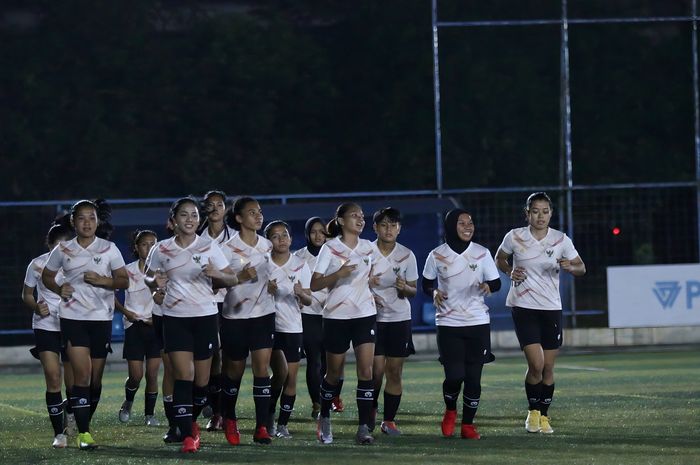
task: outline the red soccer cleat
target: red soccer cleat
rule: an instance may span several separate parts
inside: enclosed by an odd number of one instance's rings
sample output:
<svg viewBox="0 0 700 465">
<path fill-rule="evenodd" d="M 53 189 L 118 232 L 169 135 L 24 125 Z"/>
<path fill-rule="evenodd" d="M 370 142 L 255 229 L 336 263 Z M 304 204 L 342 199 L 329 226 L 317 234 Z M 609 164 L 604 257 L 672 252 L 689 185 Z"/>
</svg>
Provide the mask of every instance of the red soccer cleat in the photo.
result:
<svg viewBox="0 0 700 465">
<path fill-rule="evenodd" d="M 260 444 L 266 445 L 271 444 L 272 440 L 265 426 L 259 426 L 256 430 L 253 437 L 254 442 Z"/>
<path fill-rule="evenodd" d="M 184 437 L 182 448 L 181 446 L 181 452 L 186 453 L 193 453 L 198 451 L 200 446 L 200 442 L 198 438 L 196 439 L 191 436 Z"/>
<path fill-rule="evenodd" d="M 339 397 L 341 396 L 337 396 L 332 399 L 332 411 L 339 413 L 342 413 L 344 410 L 344 405 L 342 399 Z"/>
<path fill-rule="evenodd" d="M 461 438 L 466 439 L 470 439 L 479 440 L 481 437 L 475 425 L 471 424 L 461 424 Z"/>
<path fill-rule="evenodd" d="M 441 426 L 443 436 L 448 437 L 453 437 L 455 427 L 457 412 L 456 410 L 446 410 L 444 414 Z"/>
<path fill-rule="evenodd" d="M 225 436 L 229 444 L 236 446 L 240 444 L 240 433 L 237 427 L 237 420 L 224 419 L 224 430 Z"/>
</svg>

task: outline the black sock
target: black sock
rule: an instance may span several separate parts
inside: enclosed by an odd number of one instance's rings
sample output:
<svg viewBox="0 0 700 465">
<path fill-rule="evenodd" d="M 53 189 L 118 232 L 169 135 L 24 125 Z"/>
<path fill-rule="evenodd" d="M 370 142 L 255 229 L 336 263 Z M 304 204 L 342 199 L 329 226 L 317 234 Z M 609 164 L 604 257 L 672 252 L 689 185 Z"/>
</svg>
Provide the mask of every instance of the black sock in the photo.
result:
<svg viewBox="0 0 700 465">
<path fill-rule="evenodd" d="M 64 408 L 67 414 L 72 414 L 73 412 L 72 407 L 69 400 L 71 395 L 70 393 L 70 389 L 66 387 L 66 397 L 64 400 Z"/>
<path fill-rule="evenodd" d="M 102 389 L 102 385 L 96 386 L 90 385 L 90 418 L 91 420 L 97 408 L 98 404 L 100 400 Z"/>
<path fill-rule="evenodd" d="M 193 404 L 192 417 L 193 421 L 196 421 L 200 414 L 207 401 L 208 386 L 200 386 L 194 385 L 193 390 Z"/>
<path fill-rule="evenodd" d="M 443 381 L 443 396 L 446 408 L 446 410 L 456 410 L 457 406 L 457 402 L 461 388 L 462 380 L 452 379 L 447 379 Z"/>
<path fill-rule="evenodd" d="M 192 415 L 193 403 L 192 399 L 193 389 L 193 382 L 184 380 L 174 380 L 173 411 L 173 416 L 175 423 L 179 428 L 183 438 L 192 436 Z"/>
<path fill-rule="evenodd" d="M 71 390 L 71 395 L 70 402 L 75 415 L 76 423 L 79 433 L 89 432 L 90 414 L 90 387 L 86 386 L 74 386 Z"/>
<path fill-rule="evenodd" d="M 234 380 L 226 376 L 222 376 L 222 409 L 224 418 L 232 420 L 237 420 L 236 411 L 236 407 L 241 381 L 242 379 Z"/>
<path fill-rule="evenodd" d="M 282 387 L 278 388 L 272 388 L 271 399 L 270 397 L 269 411 L 273 416 L 276 410 L 277 402 L 279 400 L 282 393 Z"/>
<path fill-rule="evenodd" d="M 164 395 L 163 398 L 163 406 L 166 417 L 167 418 L 169 427 L 171 428 L 175 426 L 174 418 L 173 413 L 173 395 L 168 396 Z"/>
<path fill-rule="evenodd" d="M 212 409 L 213 415 L 221 415 L 221 402 L 222 380 L 222 374 L 211 375 L 208 386 L 208 403 Z"/>
<path fill-rule="evenodd" d="M 320 359 L 323 355 L 319 356 L 318 354 L 307 351 L 306 353 L 307 357 L 306 380 L 308 390 L 312 404 L 315 403 L 319 403 L 320 395 L 321 375 L 322 377 Z"/>
<path fill-rule="evenodd" d="M 47 392 L 45 394 L 46 405 L 50 420 L 54 431 L 54 435 L 62 434 L 64 430 L 63 417 L 64 408 L 63 407 L 63 401 L 61 392 Z"/>
<path fill-rule="evenodd" d="M 378 400 L 380 393 L 381 389 L 376 389 L 376 387 L 373 391 L 373 407 L 374 409 L 378 409 L 379 403 L 378 404 Z"/>
<path fill-rule="evenodd" d="M 541 399 L 539 406 L 542 415 L 547 416 L 549 407 L 550 407 L 553 397 L 555 385 L 554 384 L 550 385 L 542 384 Z"/>
<path fill-rule="evenodd" d="M 271 392 L 271 387 L 270 376 L 265 377 L 254 377 L 253 382 L 253 393 L 256 417 L 256 429 L 267 424 L 267 420 L 269 417 L 269 408 Z"/>
<path fill-rule="evenodd" d="M 373 403 L 374 391 L 372 380 L 357 380 L 356 399 L 358 409 L 359 423 L 361 425 L 369 425 Z"/>
<path fill-rule="evenodd" d="M 145 392 L 145 401 L 144 414 L 150 416 L 154 415 L 154 411 L 158 396 L 158 392 Z"/>
<path fill-rule="evenodd" d="M 325 418 L 329 417 L 333 399 L 338 386 L 329 384 L 324 377 L 320 389 L 320 400 L 321 406 L 320 415 Z"/>
<path fill-rule="evenodd" d="M 344 378 L 339 378 L 337 386 L 336 385 L 335 397 L 340 397 L 342 391 L 344 380 Z"/>
<path fill-rule="evenodd" d="M 400 404 L 401 398 L 401 394 L 396 395 L 387 393 L 385 389 L 384 394 L 384 414 L 383 419 L 386 421 L 394 421 L 397 412 Z"/>
<path fill-rule="evenodd" d="M 278 425 L 287 425 L 295 403 L 296 395 L 288 395 L 282 394 L 280 400 L 280 411 L 278 419 Z"/>
<path fill-rule="evenodd" d="M 125 400 L 133 403 L 136 394 L 138 390 L 139 385 L 133 386 L 133 383 L 130 383 L 131 379 L 129 378 L 128 377 L 125 383 Z"/>
<path fill-rule="evenodd" d="M 526 394 L 528 401 L 529 406 L 529 410 L 539 410 L 540 406 L 540 402 L 542 397 L 542 382 L 535 384 L 530 384 L 525 381 L 525 388 Z"/>
</svg>

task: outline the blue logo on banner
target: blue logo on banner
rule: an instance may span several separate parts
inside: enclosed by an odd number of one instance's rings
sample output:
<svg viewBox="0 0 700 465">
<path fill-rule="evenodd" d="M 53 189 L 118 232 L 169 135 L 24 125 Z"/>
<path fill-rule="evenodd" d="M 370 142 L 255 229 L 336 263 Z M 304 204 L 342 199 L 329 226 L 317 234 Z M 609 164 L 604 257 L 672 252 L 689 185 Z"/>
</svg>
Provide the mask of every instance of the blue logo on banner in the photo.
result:
<svg viewBox="0 0 700 465">
<path fill-rule="evenodd" d="M 658 281 L 654 283 L 656 286 L 653 290 L 656 297 L 661 304 L 663 308 L 671 308 L 675 302 L 681 290 L 680 282 L 676 281 Z"/>
</svg>

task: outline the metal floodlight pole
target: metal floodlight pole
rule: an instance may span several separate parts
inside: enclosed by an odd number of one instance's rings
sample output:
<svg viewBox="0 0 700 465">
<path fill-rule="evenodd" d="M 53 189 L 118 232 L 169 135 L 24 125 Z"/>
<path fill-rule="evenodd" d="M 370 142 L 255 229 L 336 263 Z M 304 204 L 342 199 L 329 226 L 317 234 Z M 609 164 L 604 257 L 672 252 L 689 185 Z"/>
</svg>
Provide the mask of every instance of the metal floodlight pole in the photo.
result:
<svg viewBox="0 0 700 465">
<path fill-rule="evenodd" d="M 698 33 L 697 28 L 698 24 L 697 11 L 697 0 L 692 0 L 692 15 L 693 19 L 692 24 L 692 52 L 693 74 L 694 113 L 694 140 L 695 144 L 696 184 L 695 186 L 696 194 L 697 228 L 696 228 L 698 244 L 698 261 L 700 261 L 700 112 L 699 108 L 700 104 L 700 96 L 698 80 Z"/>
<path fill-rule="evenodd" d="M 436 180 L 436 188 L 438 197 L 442 197 L 443 185 L 441 134 L 440 84 L 439 75 L 438 23 L 437 0 L 432 0 L 432 38 L 433 60 L 434 105 L 435 121 L 435 158 Z"/>
</svg>

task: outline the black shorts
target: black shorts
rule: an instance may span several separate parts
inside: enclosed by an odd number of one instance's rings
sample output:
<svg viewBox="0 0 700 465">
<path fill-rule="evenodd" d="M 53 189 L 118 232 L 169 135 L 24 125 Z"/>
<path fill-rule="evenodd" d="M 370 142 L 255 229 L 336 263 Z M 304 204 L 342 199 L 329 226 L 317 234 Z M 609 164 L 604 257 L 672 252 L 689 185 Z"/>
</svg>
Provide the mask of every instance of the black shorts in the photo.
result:
<svg viewBox="0 0 700 465">
<path fill-rule="evenodd" d="M 123 349 L 123 358 L 127 360 L 136 361 L 143 361 L 144 359 L 161 358 L 160 352 L 161 347 L 153 325 L 140 321 L 136 321 L 130 327 L 125 330 L 125 337 Z"/>
<path fill-rule="evenodd" d="M 485 324 L 481 325 L 455 327 L 443 326 L 437 326 L 437 341 L 440 357 L 440 361 L 443 365 L 453 363 L 458 364 L 473 363 L 487 363 L 493 359 L 491 354 L 490 331 L 490 324 Z"/>
<path fill-rule="evenodd" d="M 372 315 L 367 317 L 343 320 L 339 319 L 330 319 L 324 318 L 323 323 L 323 344 L 327 352 L 335 354 L 344 354 L 349 349 L 351 341 L 354 348 L 365 343 L 375 343 L 376 339 L 376 315 Z"/>
<path fill-rule="evenodd" d="M 288 363 L 298 363 L 301 359 L 305 357 L 303 350 L 303 333 L 293 333 L 275 332 L 273 350 L 282 350 Z"/>
<path fill-rule="evenodd" d="M 152 321 L 153 325 L 154 335 L 161 351 L 162 351 L 164 347 L 163 332 L 163 318 L 161 315 L 157 315 L 153 314 L 152 317 Z"/>
<path fill-rule="evenodd" d="M 39 359 L 39 354 L 42 352 L 48 351 L 60 354 L 61 360 L 65 362 L 69 361 L 68 357 L 65 351 L 65 348 L 62 343 L 61 332 L 59 331 L 53 331 L 38 329 L 34 329 L 35 341 L 35 347 L 29 350 L 34 358 Z"/>
<path fill-rule="evenodd" d="M 536 310 L 517 307 L 512 307 L 512 315 L 516 333 L 521 349 L 528 345 L 535 344 L 540 344 L 544 350 L 555 350 L 560 348 L 563 342 L 562 314 L 562 310 Z"/>
<path fill-rule="evenodd" d="M 218 349 L 218 314 L 195 317 L 181 317 L 163 316 L 163 334 L 165 353 L 181 351 L 186 352 L 192 352 L 194 360 L 205 360 L 211 357 L 214 351 Z"/>
<path fill-rule="evenodd" d="M 112 353 L 111 344 L 111 339 L 112 321 L 100 321 L 78 320 L 60 318 L 60 322 L 62 341 L 65 347 L 71 346 L 76 347 L 89 347 L 91 358 L 100 359 L 106 358 L 108 353 Z"/>
<path fill-rule="evenodd" d="M 314 315 L 302 313 L 303 338 L 304 352 L 313 352 L 313 353 L 322 351 L 323 343 L 323 319 L 322 315 Z"/>
<path fill-rule="evenodd" d="M 275 331 L 275 312 L 261 317 L 244 319 L 228 319 L 224 318 L 221 331 L 221 336 L 223 353 L 231 360 L 237 361 L 246 359 L 249 353 L 256 350 L 265 349 L 271 349 L 273 346 Z"/>
<path fill-rule="evenodd" d="M 400 357 L 407 357 L 412 354 L 415 354 L 415 349 L 413 345 L 412 339 L 411 320 L 397 322 L 377 322 L 377 326 L 375 352 L 375 356 Z"/>
</svg>

